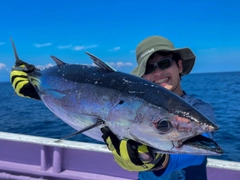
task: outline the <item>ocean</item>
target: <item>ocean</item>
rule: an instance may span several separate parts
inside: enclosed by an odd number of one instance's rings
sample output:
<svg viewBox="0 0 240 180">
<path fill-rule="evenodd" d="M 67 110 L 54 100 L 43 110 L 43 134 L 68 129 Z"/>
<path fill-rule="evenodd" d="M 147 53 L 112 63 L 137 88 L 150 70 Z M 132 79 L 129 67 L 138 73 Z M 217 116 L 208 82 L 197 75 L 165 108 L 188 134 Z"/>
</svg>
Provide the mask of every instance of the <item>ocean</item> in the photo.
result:
<svg viewBox="0 0 240 180">
<path fill-rule="evenodd" d="M 182 77 L 182 87 L 187 94 L 192 95 L 212 105 L 214 109 L 217 123 L 219 130 L 215 133 L 214 138 L 224 151 L 224 154 L 220 156 L 211 156 L 211 158 L 236 161 L 240 162 L 240 72 L 225 72 L 223 73 L 208 73 L 192 74 Z M 41 101 L 18 97 L 14 92 L 13 88 L 9 82 L 0 82 L 0 131 L 7 132 L 16 133 L 54 138 L 62 138 L 76 131 L 66 124 L 60 119 L 55 116 L 52 112 L 45 107 Z M 67 140 L 97 143 L 102 143 L 81 134 Z"/>
</svg>

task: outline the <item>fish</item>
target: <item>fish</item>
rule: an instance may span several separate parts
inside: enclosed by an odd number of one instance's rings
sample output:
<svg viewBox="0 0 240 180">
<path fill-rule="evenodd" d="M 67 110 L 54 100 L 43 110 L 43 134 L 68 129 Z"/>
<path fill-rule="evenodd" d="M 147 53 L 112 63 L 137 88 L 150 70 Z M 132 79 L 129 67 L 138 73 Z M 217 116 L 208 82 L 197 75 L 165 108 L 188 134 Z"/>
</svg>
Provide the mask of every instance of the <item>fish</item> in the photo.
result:
<svg viewBox="0 0 240 180">
<path fill-rule="evenodd" d="M 82 133 L 96 140 L 103 142 L 101 128 L 106 126 L 120 139 L 130 139 L 148 146 L 154 152 L 159 152 L 169 154 L 185 154 L 208 155 L 220 155 L 224 152 L 219 145 L 212 139 L 201 135 L 204 133 L 212 133 L 220 128 L 210 120 L 176 94 L 154 83 L 134 75 L 118 71 L 97 57 L 88 52 L 85 52 L 93 61 L 95 65 L 77 64 L 70 64 L 65 62 L 54 56 L 49 56 L 55 61 L 56 65 L 42 70 L 19 59 L 13 40 L 12 44 L 16 61 L 13 70 L 21 70 L 27 73 L 29 81 L 34 87 L 42 101 L 49 110 L 78 132 L 58 140 L 58 142 L 71 136 Z M 179 121 L 178 118 L 185 118 L 185 121 Z M 23 63 L 25 67 L 20 67 Z"/>
</svg>

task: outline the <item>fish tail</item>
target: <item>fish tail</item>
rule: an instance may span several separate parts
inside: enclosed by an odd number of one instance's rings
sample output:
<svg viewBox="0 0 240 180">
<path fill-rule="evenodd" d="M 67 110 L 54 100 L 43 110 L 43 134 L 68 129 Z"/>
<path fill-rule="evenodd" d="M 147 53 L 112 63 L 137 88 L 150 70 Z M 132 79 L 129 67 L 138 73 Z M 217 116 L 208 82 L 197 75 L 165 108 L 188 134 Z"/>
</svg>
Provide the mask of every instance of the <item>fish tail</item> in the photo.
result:
<svg viewBox="0 0 240 180">
<path fill-rule="evenodd" d="M 29 64 L 21 60 L 20 59 L 18 56 L 15 45 L 11 37 L 10 40 L 11 40 L 14 53 L 15 59 L 15 66 L 11 69 L 14 70 L 18 70 L 26 72 L 32 72 L 35 68 L 35 66 L 31 64 Z"/>
</svg>

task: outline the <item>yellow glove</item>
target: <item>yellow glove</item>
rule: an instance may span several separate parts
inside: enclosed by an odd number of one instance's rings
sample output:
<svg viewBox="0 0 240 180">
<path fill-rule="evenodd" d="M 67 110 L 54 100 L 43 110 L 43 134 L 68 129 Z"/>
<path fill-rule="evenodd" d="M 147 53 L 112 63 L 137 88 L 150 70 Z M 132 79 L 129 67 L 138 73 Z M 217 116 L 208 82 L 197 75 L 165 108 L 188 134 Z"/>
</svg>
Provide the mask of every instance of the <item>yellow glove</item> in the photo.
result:
<svg viewBox="0 0 240 180">
<path fill-rule="evenodd" d="M 10 80 L 15 91 L 17 95 L 24 97 L 37 99 L 40 100 L 40 98 L 32 84 L 29 81 L 28 76 L 26 72 L 24 72 L 24 69 L 26 69 L 26 67 L 25 65 L 21 65 L 16 68 L 17 67 L 13 67 L 13 69 L 10 74 Z"/>
<path fill-rule="evenodd" d="M 168 154 L 152 153 L 146 145 L 143 145 L 132 140 L 126 139 L 120 141 L 117 137 L 118 136 L 114 135 L 108 127 L 103 127 L 105 128 L 101 128 L 102 133 L 103 133 L 102 137 L 109 149 L 113 153 L 115 161 L 124 169 L 128 170 L 129 171 L 152 171 L 162 169 L 166 167 L 168 162 L 169 156 Z"/>
</svg>

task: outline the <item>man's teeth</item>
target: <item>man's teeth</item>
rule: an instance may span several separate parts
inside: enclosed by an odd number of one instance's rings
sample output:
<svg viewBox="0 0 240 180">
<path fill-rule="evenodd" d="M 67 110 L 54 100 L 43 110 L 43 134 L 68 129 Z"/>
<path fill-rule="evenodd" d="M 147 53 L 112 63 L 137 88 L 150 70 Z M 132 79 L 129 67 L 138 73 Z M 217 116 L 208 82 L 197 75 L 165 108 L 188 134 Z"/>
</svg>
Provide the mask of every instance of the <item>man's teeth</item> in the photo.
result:
<svg viewBox="0 0 240 180">
<path fill-rule="evenodd" d="M 168 81 L 168 78 L 164 78 L 156 81 L 154 82 L 160 84 L 165 82 Z"/>
</svg>

